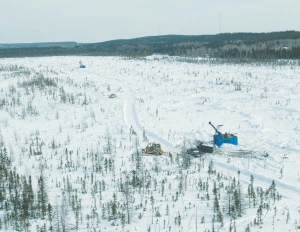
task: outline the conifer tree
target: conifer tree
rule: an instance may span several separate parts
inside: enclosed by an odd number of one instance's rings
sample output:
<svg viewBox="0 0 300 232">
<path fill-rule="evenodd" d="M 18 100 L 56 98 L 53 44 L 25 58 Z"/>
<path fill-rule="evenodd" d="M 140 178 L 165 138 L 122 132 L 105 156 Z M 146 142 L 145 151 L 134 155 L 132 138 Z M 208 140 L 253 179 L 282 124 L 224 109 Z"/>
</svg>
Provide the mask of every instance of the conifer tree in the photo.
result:
<svg viewBox="0 0 300 232">
<path fill-rule="evenodd" d="M 257 211 L 257 224 L 261 224 L 262 222 L 262 206 L 260 205 Z"/>
<path fill-rule="evenodd" d="M 111 203 L 111 210 L 112 218 L 115 220 L 117 217 L 117 197 L 115 193 L 113 193 L 113 201 Z"/>
<path fill-rule="evenodd" d="M 208 174 L 210 175 L 214 173 L 214 165 L 212 159 L 211 159 L 209 164 L 208 167 Z"/>
<path fill-rule="evenodd" d="M 222 228 L 224 224 L 223 220 L 223 216 L 220 210 L 219 212 L 218 210 L 217 215 L 217 217 L 218 223 L 219 221 Z"/>
<path fill-rule="evenodd" d="M 167 203 L 166 208 L 166 216 L 170 215 L 169 214 L 169 207 Z"/>
<path fill-rule="evenodd" d="M 38 188 L 37 201 L 39 213 L 42 219 L 46 216 L 47 210 L 47 204 L 48 198 L 45 184 L 43 176 L 40 176 L 38 180 Z"/>
<path fill-rule="evenodd" d="M 48 220 L 50 223 L 50 225 L 49 230 L 52 231 L 53 231 L 52 223 L 53 217 L 53 208 L 50 203 L 48 203 L 47 210 Z"/>
<path fill-rule="evenodd" d="M 215 195 L 214 204 L 214 212 L 218 212 L 219 210 L 219 203 L 217 195 Z"/>
</svg>

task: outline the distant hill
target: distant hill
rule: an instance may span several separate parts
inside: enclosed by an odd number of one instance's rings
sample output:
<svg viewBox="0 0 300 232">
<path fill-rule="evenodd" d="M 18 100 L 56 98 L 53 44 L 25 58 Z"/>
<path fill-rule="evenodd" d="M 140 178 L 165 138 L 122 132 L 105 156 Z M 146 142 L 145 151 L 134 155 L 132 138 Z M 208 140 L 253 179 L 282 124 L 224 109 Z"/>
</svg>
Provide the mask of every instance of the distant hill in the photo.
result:
<svg viewBox="0 0 300 232">
<path fill-rule="evenodd" d="M 0 44 L 0 49 L 4 49 L 19 48 L 32 48 L 37 47 L 35 48 L 42 47 L 73 47 L 77 45 L 77 42 L 46 42 L 42 43 L 20 43 L 4 44 Z"/>
<path fill-rule="evenodd" d="M 49 56 L 74 55 L 99 56 L 128 56 L 132 57 L 141 56 L 145 56 L 159 53 L 160 54 L 172 55 L 188 57 L 204 57 L 234 59 L 300 59 L 300 32 L 296 31 L 286 31 L 282 32 L 260 33 L 224 33 L 213 35 L 174 35 L 152 36 L 130 39 L 113 40 L 99 43 L 79 44 L 75 42 L 51 43 L 41 43 L 29 45 L 19 46 L 14 45 L 0 49 L 0 57 Z"/>
</svg>

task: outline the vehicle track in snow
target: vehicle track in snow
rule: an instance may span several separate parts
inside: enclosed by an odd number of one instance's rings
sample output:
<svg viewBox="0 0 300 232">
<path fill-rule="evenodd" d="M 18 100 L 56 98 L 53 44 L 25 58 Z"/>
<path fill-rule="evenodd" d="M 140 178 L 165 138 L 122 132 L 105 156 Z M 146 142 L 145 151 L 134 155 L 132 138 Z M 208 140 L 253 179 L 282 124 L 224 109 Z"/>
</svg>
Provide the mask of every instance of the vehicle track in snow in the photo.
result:
<svg viewBox="0 0 300 232">
<path fill-rule="evenodd" d="M 136 106 L 136 98 L 131 88 L 128 84 L 125 84 L 125 81 L 118 78 L 114 78 L 110 77 L 108 78 L 98 73 L 91 71 L 84 70 L 84 72 L 89 73 L 93 75 L 101 76 L 102 78 L 102 82 L 108 82 L 112 80 L 117 82 L 118 84 L 122 83 L 122 85 L 125 89 L 125 96 L 123 108 L 124 121 L 128 128 L 133 128 L 136 133 L 141 134 L 145 131 L 145 133 L 149 140 L 152 141 L 160 143 L 167 151 L 174 152 L 179 152 L 179 149 L 174 146 L 173 144 L 149 130 L 145 129 L 143 125 L 140 122 L 137 114 L 135 104 Z"/>
<path fill-rule="evenodd" d="M 134 130 L 134 131 L 140 134 L 142 134 L 145 130 L 145 133 L 149 140 L 152 141 L 160 143 L 165 149 L 166 147 L 168 151 L 173 152 L 178 152 L 178 149 L 174 147 L 171 143 L 153 132 L 146 129 L 143 126 L 140 122 L 137 114 L 135 105 L 136 99 L 130 87 L 126 87 L 126 92 L 124 105 L 123 109 L 124 115 L 124 120 L 126 124 L 130 129 L 131 126 Z"/>
</svg>

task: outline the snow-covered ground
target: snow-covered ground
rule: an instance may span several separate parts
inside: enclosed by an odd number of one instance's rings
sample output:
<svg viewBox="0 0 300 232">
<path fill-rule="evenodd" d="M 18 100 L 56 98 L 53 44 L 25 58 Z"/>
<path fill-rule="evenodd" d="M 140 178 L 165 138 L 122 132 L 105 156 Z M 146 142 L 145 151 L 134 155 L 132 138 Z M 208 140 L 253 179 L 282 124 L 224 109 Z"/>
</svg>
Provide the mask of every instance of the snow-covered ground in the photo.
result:
<svg viewBox="0 0 300 232">
<path fill-rule="evenodd" d="M 126 59 L 118 57 L 61 57 L 6 59 L 0 59 L 0 136 L 2 145 L 6 148 L 19 175 L 32 176 L 33 185 L 36 190 L 40 175 L 45 177 L 49 202 L 53 206 L 55 215 L 64 215 L 64 221 L 57 216 L 53 220 L 54 231 L 62 231 L 63 224 L 68 231 L 213 231 L 230 231 L 230 224 L 238 231 L 245 231 L 248 225 L 251 231 L 296 231 L 300 221 L 300 184 L 299 180 L 300 150 L 300 67 L 296 65 L 256 64 L 223 64 L 178 62 L 175 57 L 153 56 L 141 59 Z M 195 141 L 211 142 L 214 129 L 208 124 L 209 120 L 215 125 L 223 125 L 219 130 L 236 134 L 239 142 L 237 146 L 225 144 L 213 154 L 207 154 L 199 158 L 191 157 L 191 166 L 183 167 L 182 151 L 195 145 Z M 242 216 L 228 215 L 229 189 L 235 182 L 241 183 L 235 188 L 240 190 L 244 199 Z M 266 193 L 274 179 L 278 196 L 275 200 L 267 195 L 250 199 L 248 193 L 251 174 L 254 179 L 254 189 L 258 195 L 261 188 Z M 149 142 L 159 142 L 165 152 L 162 156 L 137 154 Z M 214 211 L 214 181 L 218 187 L 218 196 L 223 223 L 216 219 L 218 213 Z M 81 207 L 78 219 L 67 194 L 81 198 Z M 30 231 L 34 231 L 45 223 L 48 229 L 52 221 L 30 219 Z M 107 208 L 111 207 L 114 193 L 117 199 L 117 216 L 110 217 Z M 259 205 L 263 206 L 261 223 L 254 224 Z M 208 174 L 208 163 L 213 163 L 216 173 Z M 80 69 L 78 63 L 82 59 L 86 69 Z M 143 180 L 141 184 L 133 184 L 133 178 Z M 67 178 L 71 185 L 71 189 L 64 186 Z M 3 208 L 0 214 L 3 223 L 5 212 Z M 107 168 L 106 160 L 112 163 L 112 168 Z M 117 94 L 117 98 L 108 98 L 111 93 Z M 14 231 L 14 226 L 8 226 L 5 230 Z M 206 189 L 202 189 L 200 182 L 207 185 Z M 79 226 L 75 221 L 80 220 Z"/>
</svg>

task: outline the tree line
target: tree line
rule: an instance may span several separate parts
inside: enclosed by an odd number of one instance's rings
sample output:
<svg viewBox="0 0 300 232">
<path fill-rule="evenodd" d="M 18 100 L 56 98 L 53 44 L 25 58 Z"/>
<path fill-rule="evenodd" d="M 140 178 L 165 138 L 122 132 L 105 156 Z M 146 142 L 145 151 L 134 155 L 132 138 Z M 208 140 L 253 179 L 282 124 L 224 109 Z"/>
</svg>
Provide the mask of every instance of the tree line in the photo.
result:
<svg viewBox="0 0 300 232">
<path fill-rule="evenodd" d="M 213 35 L 177 35 L 151 36 L 133 39 L 115 40 L 105 42 L 88 44 L 79 44 L 75 43 L 68 46 L 59 46 L 59 44 L 55 46 L 6 48 L 0 49 L 0 57 L 29 57 L 52 56 L 69 56 L 73 55 L 94 56 L 118 56 L 141 57 L 156 54 L 162 54 L 174 56 L 191 57 L 204 57 L 215 58 L 238 59 L 300 59 L 300 32 L 296 31 L 285 31 L 283 32 L 259 33 L 224 33 Z"/>
</svg>

